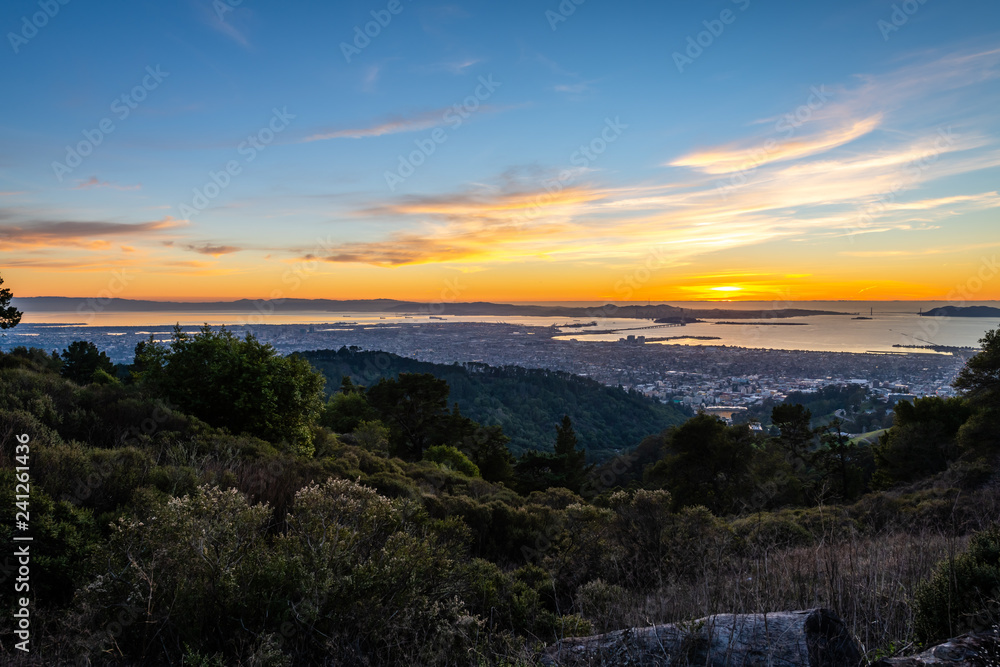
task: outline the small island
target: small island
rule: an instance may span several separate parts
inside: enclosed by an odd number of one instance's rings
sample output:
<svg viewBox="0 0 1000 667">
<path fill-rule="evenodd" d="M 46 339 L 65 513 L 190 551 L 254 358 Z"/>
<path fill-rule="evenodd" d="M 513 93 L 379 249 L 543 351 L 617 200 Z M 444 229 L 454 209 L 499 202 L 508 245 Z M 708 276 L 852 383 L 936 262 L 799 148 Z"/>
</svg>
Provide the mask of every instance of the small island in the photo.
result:
<svg viewBox="0 0 1000 667">
<path fill-rule="evenodd" d="M 921 316 L 936 317 L 979 317 L 983 318 L 1000 317 L 1000 308 L 985 306 L 944 306 L 919 313 Z"/>
</svg>

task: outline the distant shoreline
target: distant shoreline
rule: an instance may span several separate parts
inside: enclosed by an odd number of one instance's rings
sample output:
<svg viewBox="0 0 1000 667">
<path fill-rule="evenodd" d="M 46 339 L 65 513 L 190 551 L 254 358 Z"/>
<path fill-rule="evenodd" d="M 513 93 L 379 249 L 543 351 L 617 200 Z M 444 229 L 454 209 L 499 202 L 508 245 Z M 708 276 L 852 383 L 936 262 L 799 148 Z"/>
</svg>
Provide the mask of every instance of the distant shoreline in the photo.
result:
<svg viewBox="0 0 1000 667">
<path fill-rule="evenodd" d="M 42 312 L 64 312 L 82 315 L 99 312 L 205 312 L 224 313 L 237 312 L 284 313 L 302 311 L 341 313 L 375 313 L 440 316 L 534 316 L 545 317 L 642 319 L 655 320 L 659 318 L 763 319 L 829 315 L 851 315 L 846 312 L 792 308 L 745 310 L 721 308 L 693 309 L 664 304 L 630 305 L 620 306 L 610 303 L 599 306 L 587 307 L 525 305 L 483 302 L 428 303 L 384 299 L 364 300 L 295 299 L 258 300 L 243 299 L 232 301 L 204 302 L 165 302 L 114 298 L 108 299 L 84 299 L 65 297 L 25 297 L 15 299 L 14 305 L 22 310 Z"/>
</svg>

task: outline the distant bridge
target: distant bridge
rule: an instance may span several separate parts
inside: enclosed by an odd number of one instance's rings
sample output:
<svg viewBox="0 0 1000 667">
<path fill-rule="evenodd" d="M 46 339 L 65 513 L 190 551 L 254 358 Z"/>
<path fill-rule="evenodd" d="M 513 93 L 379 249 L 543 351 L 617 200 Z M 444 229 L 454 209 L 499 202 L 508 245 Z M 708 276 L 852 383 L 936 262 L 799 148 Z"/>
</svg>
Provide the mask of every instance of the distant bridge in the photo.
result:
<svg viewBox="0 0 1000 667">
<path fill-rule="evenodd" d="M 686 323 L 666 323 L 662 324 L 656 324 L 647 326 L 623 329 L 608 330 L 604 330 L 588 332 L 587 333 L 596 335 L 597 334 L 608 334 L 629 332 L 653 329 L 679 327 L 686 326 Z"/>
</svg>

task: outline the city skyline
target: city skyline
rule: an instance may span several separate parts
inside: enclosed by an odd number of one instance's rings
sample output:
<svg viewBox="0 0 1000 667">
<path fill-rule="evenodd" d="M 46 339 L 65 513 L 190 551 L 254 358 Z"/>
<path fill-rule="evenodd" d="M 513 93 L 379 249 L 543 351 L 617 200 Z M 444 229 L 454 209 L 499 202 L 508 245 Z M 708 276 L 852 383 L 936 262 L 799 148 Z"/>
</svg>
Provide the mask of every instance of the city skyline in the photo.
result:
<svg viewBox="0 0 1000 667">
<path fill-rule="evenodd" d="M 646 1 L 614 6 L 593 1 L 424 4 L 403 0 L 271 6 L 249 0 L 190 1 L 162 7 L 145 1 L 102 12 L 68 0 L 11 3 L 0 10 L 5 45 L 0 80 L 11 94 L 0 115 L 0 272 L 15 295 L 174 300 L 306 298 L 474 301 L 949 300 L 1000 300 L 996 263 L 1000 121 L 995 112 L 1000 91 L 1000 11 L 990 2 L 852 2 L 820 6 L 738 0 L 667 7 Z"/>
</svg>

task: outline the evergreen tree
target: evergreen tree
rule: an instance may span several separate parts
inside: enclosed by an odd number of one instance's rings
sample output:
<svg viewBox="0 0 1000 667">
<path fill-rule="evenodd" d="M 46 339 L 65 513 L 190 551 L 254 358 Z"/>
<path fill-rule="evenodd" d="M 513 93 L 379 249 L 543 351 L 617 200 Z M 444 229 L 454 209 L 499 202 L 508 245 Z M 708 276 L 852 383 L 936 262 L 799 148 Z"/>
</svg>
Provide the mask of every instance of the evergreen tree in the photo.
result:
<svg viewBox="0 0 1000 667">
<path fill-rule="evenodd" d="M 13 295 L 9 289 L 5 288 L 0 288 L 0 330 L 4 330 L 15 327 L 20 321 L 23 313 L 10 305 L 10 301 Z M 2 277 L 0 277 L 0 286 L 4 283 Z"/>
<path fill-rule="evenodd" d="M 670 491 L 676 509 L 688 506 L 704 505 L 717 515 L 735 511 L 752 490 L 751 466 L 754 454 L 754 442 L 748 427 L 744 425 L 729 426 L 714 416 L 701 413 L 672 431 L 669 437 L 666 456 L 646 470 L 646 481 Z"/>
<path fill-rule="evenodd" d="M 980 341 L 982 348 L 978 353 L 969 359 L 954 381 L 953 386 L 961 391 L 972 401 L 978 405 L 993 408 L 1000 408 L 1000 329 L 988 331 Z"/>
<path fill-rule="evenodd" d="M 224 328 L 216 333 L 206 324 L 197 335 L 187 335 L 176 326 L 169 348 L 152 341 L 137 344 L 133 374 L 139 383 L 162 394 L 183 410 L 213 425 L 226 428 L 235 433 L 248 433 L 273 442 L 288 442 L 300 448 L 303 453 L 311 453 L 314 424 L 322 405 L 323 377 L 314 372 L 307 361 L 295 355 L 283 357 L 270 345 L 261 343 L 249 332 L 243 340 Z"/>
<path fill-rule="evenodd" d="M 99 370 L 109 375 L 114 374 L 114 365 L 108 355 L 97 348 L 91 341 L 73 341 L 62 353 L 63 365 L 60 372 L 62 376 L 82 385 L 89 384 L 95 380 L 95 375 Z"/>
<path fill-rule="evenodd" d="M 584 481 L 587 470 L 586 461 L 586 452 L 582 449 L 577 449 L 578 441 L 569 415 L 565 415 L 556 429 L 557 435 L 554 451 L 562 473 L 561 485 L 575 493 L 579 493 Z"/>
</svg>

